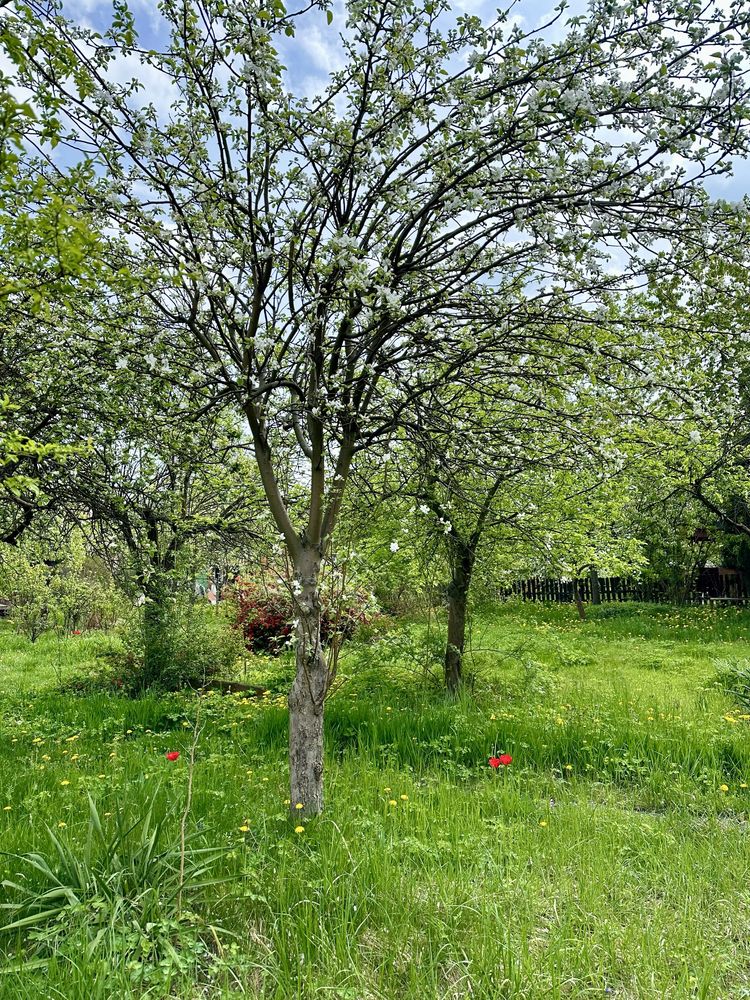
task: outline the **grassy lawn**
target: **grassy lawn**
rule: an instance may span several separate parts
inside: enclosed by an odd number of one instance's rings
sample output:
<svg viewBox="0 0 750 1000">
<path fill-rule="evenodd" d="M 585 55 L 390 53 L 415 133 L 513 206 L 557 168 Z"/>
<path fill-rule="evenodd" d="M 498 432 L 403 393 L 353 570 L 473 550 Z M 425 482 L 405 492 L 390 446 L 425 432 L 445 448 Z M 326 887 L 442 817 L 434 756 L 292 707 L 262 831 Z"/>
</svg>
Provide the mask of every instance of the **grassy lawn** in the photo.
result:
<svg viewBox="0 0 750 1000">
<path fill-rule="evenodd" d="M 750 716 L 713 684 L 717 663 L 750 658 L 750 612 L 604 605 L 579 623 L 572 608 L 507 605 L 476 617 L 473 634 L 473 693 L 453 705 L 434 683 L 436 631 L 423 623 L 395 626 L 349 647 L 341 667 L 342 681 L 328 704 L 327 812 L 299 833 L 288 819 L 285 691 L 289 662 L 253 660 L 248 675 L 270 689 L 262 700 L 230 696 L 143 698 L 62 695 L 59 680 L 92 667 L 111 641 L 107 636 L 43 637 L 34 646 L 4 630 L 0 635 L 0 870 L 23 890 L 6 890 L 3 903 L 55 886 L 42 863 L 17 858 L 36 850 L 63 884 L 98 877 L 96 894 L 75 890 L 59 913 L 5 935 L 0 998 L 224 997 L 430 1000 L 434 998 L 692 998 L 732 1000 L 750 996 L 750 787 Z M 210 869 L 185 885 L 179 919 L 174 904 L 192 742 L 196 741 L 192 801 L 186 821 L 188 874 L 205 859 Z M 514 755 L 511 767 L 491 771 L 486 758 L 503 751 Z M 91 825 L 88 795 L 94 800 L 102 831 Z M 222 848 L 219 858 L 192 853 L 202 848 Z M 0 920 L 16 919 L 20 911 L 6 910 Z"/>
</svg>

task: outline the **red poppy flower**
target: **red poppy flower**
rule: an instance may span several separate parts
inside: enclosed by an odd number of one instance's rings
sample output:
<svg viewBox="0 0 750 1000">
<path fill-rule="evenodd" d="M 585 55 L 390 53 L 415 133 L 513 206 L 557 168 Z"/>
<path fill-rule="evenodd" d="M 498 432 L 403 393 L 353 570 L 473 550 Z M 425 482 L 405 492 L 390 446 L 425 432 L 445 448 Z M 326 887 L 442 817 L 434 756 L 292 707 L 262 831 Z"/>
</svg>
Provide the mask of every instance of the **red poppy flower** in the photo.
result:
<svg viewBox="0 0 750 1000">
<path fill-rule="evenodd" d="M 166 759 L 170 761 L 176 761 L 180 756 L 180 751 L 172 751 L 165 754 Z"/>
<path fill-rule="evenodd" d="M 498 768 L 502 762 L 500 757 L 490 757 L 488 762 L 490 767 L 494 768 Z"/>
<path fill-rule="evenodd" d="M 499 763 L 503 766 L 507 766 L 511 764 L 513 759 L 511 755 L 507 754 L 501 754 L 498 759 Z"/>
</svg>

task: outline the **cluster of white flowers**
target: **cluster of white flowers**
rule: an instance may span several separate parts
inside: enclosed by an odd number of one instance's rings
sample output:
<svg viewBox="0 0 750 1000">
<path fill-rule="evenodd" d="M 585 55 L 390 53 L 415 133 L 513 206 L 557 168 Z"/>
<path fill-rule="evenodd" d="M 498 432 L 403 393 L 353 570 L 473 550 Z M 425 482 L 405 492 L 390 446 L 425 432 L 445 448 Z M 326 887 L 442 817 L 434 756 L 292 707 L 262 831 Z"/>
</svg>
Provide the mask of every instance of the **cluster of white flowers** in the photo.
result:
<svg viewBox="0 0 750 1000">
<path fill-rule="evenodd" d="M 113 94 L 108 90 L 102 88 L 95 91 L 92 95 L 93 99 L 102 106 L 112 107 L 115 102 Z"/>
<path fill-rule="evenodd" d="M 560 102 L 563 108 L 568 111 L 582 110 L 591 113 L 595 113 L 595 107 L 587 88 L 570 88 L 562 92 L 560 98 Z"/>
<path fill-rule="evenodd" d="M 378 301 L 387 308 L 394 311 L 399 309 L 401 305 L 401 294 L 396 290 L 377 285 L 375 291 Z"/>
</svg>

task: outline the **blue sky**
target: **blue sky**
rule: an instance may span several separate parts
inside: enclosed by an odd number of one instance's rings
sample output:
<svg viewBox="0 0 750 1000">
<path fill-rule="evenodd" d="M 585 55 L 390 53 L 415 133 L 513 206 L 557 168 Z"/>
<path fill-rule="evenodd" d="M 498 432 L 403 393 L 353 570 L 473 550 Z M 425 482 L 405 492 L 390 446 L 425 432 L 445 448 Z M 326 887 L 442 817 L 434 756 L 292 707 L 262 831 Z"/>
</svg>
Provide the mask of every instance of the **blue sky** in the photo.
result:
<svg viewBox="0 0 750 1000">
<path fill-rule="evenodd" d="M 317 26 L 307 26 L 294 40 L 293 58 L 286 59 L 290 82 L 296 93 L 310 94 L 324 89 L 328 71 L 341 65 L 343 57 L 339 34 L 345 20 L 342 0 L 333 0 L 334 20 L 329 28 L 322 19 Z M 164 41 L 165 34 L 156 0 L 129 0 L 135 16 L 142 45 L 157 47 Z M 705 186 L 713 196 L 736 201 L 750 194 L 750 161 L 737 160 L 734 165 L 734 175 L 711 179 Z M 99 30 L 106 28 L 111 15 L 111 0 L 66 0 L 65 7 L 68 16 Z M 525 29 L 532 29 L 548 22 L 553 15 L 554 0 L 517 0 L 512 12 Z M 168 90 L 156 75 L 143 70 L 134 59 L 128 60 L 128 77 L 139 76 L 145 84 L 147 97 L 157 105 L 168 100 Z M 498 5 L 496 0 L 454 0 L 452 5 L 456 14 L 464 12 L 477 15 L 491 21 Z M 564 30 L 564 19 L 585 10 L 586 4 L 581 0 L 570 0 L 569 8 L 552 33 L 561 34 Z"/>
</svg>

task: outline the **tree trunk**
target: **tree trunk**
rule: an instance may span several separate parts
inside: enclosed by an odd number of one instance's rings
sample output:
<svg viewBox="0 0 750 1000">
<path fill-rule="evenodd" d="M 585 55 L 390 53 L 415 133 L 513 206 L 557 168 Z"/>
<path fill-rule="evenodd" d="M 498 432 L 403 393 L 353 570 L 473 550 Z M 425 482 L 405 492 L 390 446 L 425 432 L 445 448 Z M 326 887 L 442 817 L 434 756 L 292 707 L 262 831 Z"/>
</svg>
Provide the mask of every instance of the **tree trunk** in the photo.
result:
<svg viewBox="0 0 750 1000">
<path fill-rule="evenodd" d="M 579 618 L 581 621 L 586 620 L 586 615 L 585 608 L 581 594 L 579 578 L 574 578 L 573 583 L 574 599 Z"/>
<path fill-rule="evenodd" d="M 601 605 L 601 591 L 598 573 L 596 568 L 592 566 L 590 569 L 591 601 L 591 605 Z"/>
<path fill-rule="evenodd" d="M 163 581 L 151 581 L 144 586 L 145 603 L 143 609 L 143 632 L 144 652 L 143 669 L 140 686 L 147 688 L 160 683 L 168 669 L 172 666 L 173 646 L 169 603 L 172 595 L 169 586 Z"/>
<path fill-rule="evenodd" d="M 463 660 L 465 644 L 468 595 L 473 565 L 473 553 L 465 553 L 454 567 L 452 578 L 447 591 L 448 617 L 447 640 L 444 663 L 444 677 L 447 690 L 455 695 L 463 683 Z"/>
<path fill-rule="evenodd" d="M 296 675 L 289 696 L 289 742 L 290 798 L 292 815 L 300 818 L 316 815 L 323 809 L 323 736 L 324 704 L 329 684 L 328 668 L 323 651 L 320 632 L 321 606 L 319 583 L 321 556 L 315 549 L 304 547 L 298 559 L 296 569 L 300 592 L 297 596 L 298 623 L 297 628 Z"/>
</svg>

